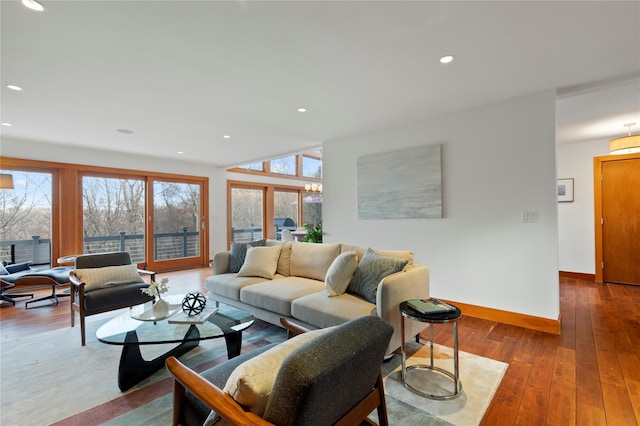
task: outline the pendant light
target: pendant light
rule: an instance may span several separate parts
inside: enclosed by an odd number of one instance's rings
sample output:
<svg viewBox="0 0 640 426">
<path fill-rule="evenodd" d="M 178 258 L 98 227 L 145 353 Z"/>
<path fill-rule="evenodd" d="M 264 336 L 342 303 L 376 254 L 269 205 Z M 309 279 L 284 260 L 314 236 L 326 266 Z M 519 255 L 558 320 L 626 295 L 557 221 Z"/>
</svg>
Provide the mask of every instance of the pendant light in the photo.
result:
<svg viewBox="0 0 640 426">
<path fill-rule="evenodd" d="M 617 138 L 610 141 L 609 146 L 610 154 L 626 154 L 640 152 L 640 134 L 631 135 L 631 128 L 637 123 L 631 122 L 623 125 L 628 128 L 628 136 Z"/>
</svg>

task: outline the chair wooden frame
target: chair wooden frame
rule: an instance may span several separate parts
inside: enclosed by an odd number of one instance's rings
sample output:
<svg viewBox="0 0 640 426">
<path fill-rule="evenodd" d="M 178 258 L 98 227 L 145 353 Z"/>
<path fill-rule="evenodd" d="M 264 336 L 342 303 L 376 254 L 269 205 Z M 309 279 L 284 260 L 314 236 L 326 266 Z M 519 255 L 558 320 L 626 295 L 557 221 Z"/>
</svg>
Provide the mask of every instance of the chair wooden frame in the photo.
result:
<svg viewBox="0 0 640 426">
<path fill-rule="evenodd" d="M 78 312 L 80 320 L 81 338 L 82 346 L 85 346 L 86 342 L 85 328 L 85 317 L 97 314 L 133 306 L 131 302 L 127 301 L 101 309 L 93 310 L 89 312 L 85 310 L 85 284 L 72 270 L 70 273 L 70 281 L 71 285 L 70 292 L 71 298 L 70 309 L 71 319 L 71 327 L 75 327 L 75 312 Z M 138 269 L 138 273 L 142 275 L 149 275 L 152 281 L 155 281 L 155 272 Z"/>
<path fill-rule="evenodd" d="M 173 426 L 182 425 L 181 412 L 187 389 L 229 423 L 240 426 L 254 426 L 274 425 L 252 412 L 247 410 L 238 403 L 229 395 L 191 369 L 187 367 L 174 357 L 170 357 L 166 361 L 167 368 L 174 377 L 173 398 Z M 364 422 L 370 425 L 377 425 L 367 417 L 376 408 L 380 426 L 388 426 L 388 418 L 385 399 L 383 377 L 379 371 L 376 385 L 368 394 L 336 423 L 337 426 L 353 426 L 360 425 Z M 282 318 L 281 322 L 289 332 L 289 337 L 308 331 Z"/>
</svg>

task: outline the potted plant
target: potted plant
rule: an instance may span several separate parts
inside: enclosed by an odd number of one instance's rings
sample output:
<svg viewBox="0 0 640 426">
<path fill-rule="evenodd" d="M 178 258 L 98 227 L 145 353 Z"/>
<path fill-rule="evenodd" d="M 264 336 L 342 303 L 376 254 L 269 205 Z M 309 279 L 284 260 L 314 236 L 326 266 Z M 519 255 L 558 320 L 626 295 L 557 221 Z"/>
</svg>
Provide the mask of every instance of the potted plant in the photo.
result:
<svg viewBox="0 0 640 426">
<path fill-rule="evenodd" d="M 318 243 L 322 243 L 323 237 L 322 225 L 321 223 L 316 226 L 308 224 L 305 224 L 304 227 L 306 231 L 306 235 L 303 241 L 305 242 Z"/>
</svg>

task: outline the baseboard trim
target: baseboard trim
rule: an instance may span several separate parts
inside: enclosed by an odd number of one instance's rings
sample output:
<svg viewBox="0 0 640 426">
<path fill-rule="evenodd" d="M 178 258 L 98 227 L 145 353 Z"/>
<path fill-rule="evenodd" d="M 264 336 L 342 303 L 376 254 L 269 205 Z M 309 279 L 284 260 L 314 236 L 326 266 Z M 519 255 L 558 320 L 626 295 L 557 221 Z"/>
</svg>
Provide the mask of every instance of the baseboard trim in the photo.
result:
<svg viewBox="0 0 640 426">
<path fill-rule="evenodd" d="M 576 272 L 563 271 L 559 271 L 559 277 L 564 278 L 577 279 L 591 282 L 595 282 L 596 280 L 595 274 L 580 273 Z"/>
<path fill-rule="evenodd" d="M 462 310 L 463 315 L 486 320 L 494 321 L 505 324 L 512 325 L 529 329 L 557 335 L 561 335 L 561 316 L 556 320 L 539 317 L 496 309 L 473 305 L 452 301 L 446 301 L 456 306 Z"/>
</svg>

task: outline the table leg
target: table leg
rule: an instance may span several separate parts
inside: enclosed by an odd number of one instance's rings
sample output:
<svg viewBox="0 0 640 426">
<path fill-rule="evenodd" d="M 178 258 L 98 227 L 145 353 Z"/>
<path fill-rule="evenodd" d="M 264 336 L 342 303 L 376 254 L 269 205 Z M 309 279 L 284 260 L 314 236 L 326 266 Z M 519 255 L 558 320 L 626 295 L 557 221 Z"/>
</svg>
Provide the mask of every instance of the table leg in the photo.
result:
<svg viewBox="0 0 640 426">
<path fill-rule="evenodd" d="M 242 331 L 233 331 L 235 332 L 225 333 L 225 338 L 227 347 L 228 359 L 231 359 L 240 355 L 242 343 Z"/>
<path fill-rule="evenodd" d="M 120 360 L 118 375 L 118 385 L 121 391 L 126 391 L 155 372 L 164 367 L 166 359 L 171 356 L 179 357 L 199 345 L 199 330 L 192 324 L 183 338 L 191 340 L 182 342 L 176 347 L 152 360 L 144 360 L 140 351 L 140 347 L 137 334 L 135 330 L 127 332 Z"/>
<path fill-rule="evenodd" d="M 406 362 L 405 339 L 405 317 L 401 315 L 401 361 L 402 365 L 401 372 L 402 380 L 403 384 L 406 384 Z"/>
</svg>

